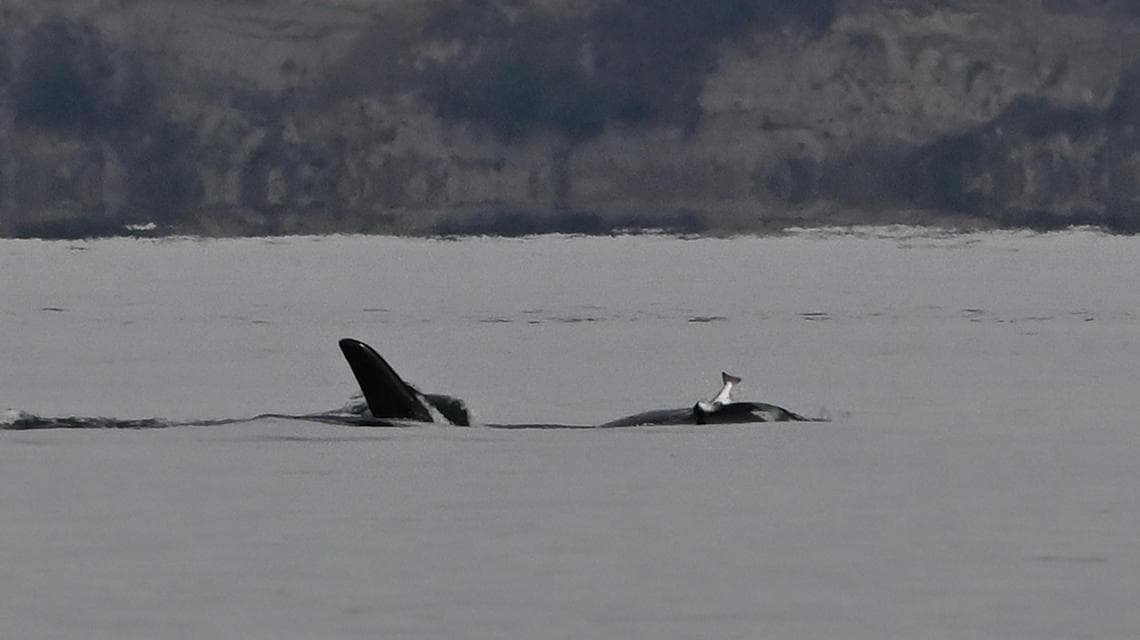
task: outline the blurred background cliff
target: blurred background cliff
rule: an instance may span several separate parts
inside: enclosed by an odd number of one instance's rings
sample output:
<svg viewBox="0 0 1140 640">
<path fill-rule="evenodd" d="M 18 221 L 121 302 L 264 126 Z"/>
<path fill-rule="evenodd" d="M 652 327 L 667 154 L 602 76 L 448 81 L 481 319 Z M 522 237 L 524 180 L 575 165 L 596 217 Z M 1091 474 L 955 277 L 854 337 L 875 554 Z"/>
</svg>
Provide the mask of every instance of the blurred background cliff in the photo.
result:
<svg viewBox="0 0 1140 640">
<path fill-rule="evenodd" d="M 790 226 L 881 223 L 1048 228 L 1091 223 L 1118 232 L 1140 231 L 1140 4 L 1129 0 L 726 0 L 715 2 L 648 0 L 0 0 L 0 236 L 74 237 L 123 233 L 129 224 L 156 232 L 219 235 L 351 232 L 419 234 L 582 232 L 647 229 L 707 233 L 766 232 Z"/>
</svg>

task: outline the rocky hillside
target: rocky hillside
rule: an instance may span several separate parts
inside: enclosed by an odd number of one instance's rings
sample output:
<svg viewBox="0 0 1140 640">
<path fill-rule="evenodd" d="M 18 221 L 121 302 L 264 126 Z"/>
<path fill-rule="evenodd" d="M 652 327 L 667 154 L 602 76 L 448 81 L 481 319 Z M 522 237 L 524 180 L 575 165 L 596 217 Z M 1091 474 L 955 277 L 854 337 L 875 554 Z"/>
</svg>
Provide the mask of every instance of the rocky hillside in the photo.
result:
<svg viewBox="0 0 1140 640">
<path fill-rule="evenodd" d="M 966 227 L 1095 224 L 1126 233 L 1140 227 L 1140 10 L 1125 0 L 924 1 L 920 0 L 726 0 L 714 4 L 667 0 L 504 0 L 475 3 L 456 0 L 0 0 L 0 235 L 62 237 L 122 233 L 127 225 L 155 224 L 155 232 L 214 235 L 354 231 L 412 234 L 516 233 L 658 228 L 686 232 L 762 232 L 797 225 L 903 222 Z"/>
</svg>

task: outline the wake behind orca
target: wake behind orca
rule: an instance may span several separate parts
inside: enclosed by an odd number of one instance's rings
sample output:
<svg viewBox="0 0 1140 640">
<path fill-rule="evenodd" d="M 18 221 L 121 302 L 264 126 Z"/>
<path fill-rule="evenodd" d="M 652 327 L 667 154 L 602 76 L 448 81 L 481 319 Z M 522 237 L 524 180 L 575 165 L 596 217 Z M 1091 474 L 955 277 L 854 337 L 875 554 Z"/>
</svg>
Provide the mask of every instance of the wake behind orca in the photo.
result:
<svg viewBox="0 0 1140 640">
<path fill-rule="evenodd" d="M 442 394 L 424 394 L 403 380 L 387 362 L 370 346 L 352 337 L 339 340 L 339 345 L 363 393 L 371 417 L 381 423 L 388 421 L 407 421 L 427 423 L 444 423 L 465 426 L 471 425 L 470 414 L 462 400 Z M 544 424 L 536 423 L 504 424 L 485 424 L 480 426 L 505 429 L 569 428 L 609 428 L 643 426 L 720 424 L 797 421 L 825 421 L 825 418 L 809 418 L 775 405 L 756 402 L 735 401 L 730 397 L 733 389 L 742 379 L 722 372 L 722 389 L 711 401 L 701 401 L 688 408 L 652 410 L 620 418 L 597 425 Z"/>
</svg>

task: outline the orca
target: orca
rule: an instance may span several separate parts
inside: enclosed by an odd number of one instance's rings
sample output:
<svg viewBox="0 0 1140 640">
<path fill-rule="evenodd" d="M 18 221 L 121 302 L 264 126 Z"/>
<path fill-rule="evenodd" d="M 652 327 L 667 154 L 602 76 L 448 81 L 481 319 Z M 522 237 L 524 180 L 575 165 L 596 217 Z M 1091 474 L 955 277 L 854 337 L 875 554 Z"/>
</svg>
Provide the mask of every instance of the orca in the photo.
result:
<svg viewBox="0 0 1140 640">
<path fill-rule="evenodd" d="M 672 424 L 717 424 L 796 421 L 812 422 L 821 420 L 800 415 L 778 406 L 765 403 L 734 401 L 731 396 L 734 386 L 741 382 L 741 378 L 722 371 L 722 388 L 711 401 L 699 401 L 691 409 L 657 410 L 620 418 L 599 426 L 609 427 Z"/>
<path fill-rule="evenodd" d="M 339 346 L 355 377 L 366 402 L 371 420 L 361 424 L 401 426 L 411 423 L 436 423 L 468 426 L 472 425 L 470 413 L 462 400 L 444 394 L 425 394 L 403 380 L 378 352 L 364 342 L 351 338 L 339 340 Z M 722 387 L 711 401 L 699 401 L 690 408 L 652 410 L 620 418 L 597 425 L 543 424 L 539 423 L 505 424 L 484 424 L 480 426 L 509 429 L 563 428 L 567 429 L 608 428 L 643 426 L 725 424 L 796 421 L 805 422 L 826 421 L 826 418 L 809 418 L 775 405 L 733 400 L 730 394 L 742 379 L 722 371 Z"/>
<path fill-rule="evenodd" d="M 444 422 L 461 426 L 470 426 L 470 414 L 461 399 L 439 394 L 423 394 L 400 378 L 393 368 L 370 346 L 358 340 L 346 338 L 339 341 L 339 346 L 353 373 L 365 398 L 371 416 L 376 419 L 402 419 L 423 422 Z"/>
</svg>

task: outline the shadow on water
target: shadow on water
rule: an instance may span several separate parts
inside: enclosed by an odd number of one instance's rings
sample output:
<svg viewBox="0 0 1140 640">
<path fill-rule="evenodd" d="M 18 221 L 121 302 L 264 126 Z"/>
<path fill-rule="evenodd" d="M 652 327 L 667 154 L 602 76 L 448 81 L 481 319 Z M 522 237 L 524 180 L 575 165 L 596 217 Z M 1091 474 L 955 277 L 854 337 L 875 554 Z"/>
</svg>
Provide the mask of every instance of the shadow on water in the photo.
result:
<svg viewBox="0 0 1140 640">
<path fill-rule="evenodd" d="M 269 419 L 288 420 L 352 426 L 411 427 L 417 425 L 390 421 L 380 421 L 360 416 L 330 413 L 298 415 L 265 413 L 246 418 L 182 421 L 176 421 L 159 418 L 129 419 L 73 416 L 61 417 L 44 417 L 20 411 L 10 411 L 0 423 L 0 430 L 17 431 L 50 430 L 141 430 L 164 429 L 176 427 L 217 426 L 248 423 Z"/>
<path fill-rule="evenodd" d="M 101 417 L 44 417 L 20 411 L 11 411 L 0 424 L 0 431 L 69 430 L 141 430 L 164 429 L 179 427 L 202 427 L 244 424 L 264 420 L 282 420 L 328 424 L 340 426 L 409 429 L 439 426 L 439 424 L 412 420 L 388 419 L 381 420 L 356 414 L 324 413 L 299 415 L 267 413 L 245 418 L 181 421 L 175 421 L 158 418 L 124 419 Z M 478 426 L 497 429 L 594 429 L 597 425 L 529 424 L 486 424 Z M 336 441 L 337 438 L 284 435 L 280 436 L 271 435 L 256 438 L 260 441 Z M 360 437 L 343 437 L 344 440 L 366 440 L 368 436 Z"/>
<path fill-rule="evenodd" d="M 384 435 L 338 436 L 316 436 L 282 435 L 267 434 L 255 436 L 231 438 L 226 441 L 241 443 L 307 443 L 332 444 L 366 442 L 380 442 L 392 440 L 395 436 Z"/>
</svg>

